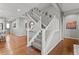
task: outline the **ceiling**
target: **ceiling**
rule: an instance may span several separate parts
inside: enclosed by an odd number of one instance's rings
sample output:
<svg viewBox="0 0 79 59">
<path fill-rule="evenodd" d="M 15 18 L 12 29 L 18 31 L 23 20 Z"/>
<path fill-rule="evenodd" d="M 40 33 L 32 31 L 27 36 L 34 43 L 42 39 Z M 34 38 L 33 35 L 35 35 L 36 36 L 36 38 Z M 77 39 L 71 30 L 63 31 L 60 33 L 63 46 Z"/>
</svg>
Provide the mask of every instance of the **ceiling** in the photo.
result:
<svg viewBox="0 0 79 59">
<path fill-rule="evenodd" d="M 61 8 L 63 12 L 65 12 L 73 10 L 79 9 L 79 3 L 62 3 L 58 5 L 61 7 Z"/>
<path fill-rule="evenodd" d="M 18 16 L 22 15 L 25 11 L 27 11 L 32 8 L 38 5 L 39 4 L 29 3 L 0 3 L 0 16 Z"/>
<path fill-rule="evenodd" d="M 24 12 L 29 10 L 30 9 L 34 7 L 39 5 L 39 6 L 41 7 L 43 6 L 40 6 L 42 4 L 38 5 L 40 4 L 38 3 L 0 3 L 0 16 L 21 16 Z M 69 11 L 78 9 L 79 11 L 79 3 L 58 3 L 60 7 L 63 12 L 68 12 Z"/>
</svg>

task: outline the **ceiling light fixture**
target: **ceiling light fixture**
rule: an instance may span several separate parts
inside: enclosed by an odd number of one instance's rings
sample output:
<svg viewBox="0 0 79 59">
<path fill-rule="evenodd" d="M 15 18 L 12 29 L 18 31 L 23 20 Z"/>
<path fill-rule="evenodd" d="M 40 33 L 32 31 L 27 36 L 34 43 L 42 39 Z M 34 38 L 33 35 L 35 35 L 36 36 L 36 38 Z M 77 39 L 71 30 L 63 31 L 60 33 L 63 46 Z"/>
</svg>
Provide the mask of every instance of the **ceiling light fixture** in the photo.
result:
<svg viewBox="0 0 79 59">
<path fill-rule="evenodd" d="M 22 11 L 20 10 L 22 9 L 17 9 L 18 12 Z"/>
</svg>

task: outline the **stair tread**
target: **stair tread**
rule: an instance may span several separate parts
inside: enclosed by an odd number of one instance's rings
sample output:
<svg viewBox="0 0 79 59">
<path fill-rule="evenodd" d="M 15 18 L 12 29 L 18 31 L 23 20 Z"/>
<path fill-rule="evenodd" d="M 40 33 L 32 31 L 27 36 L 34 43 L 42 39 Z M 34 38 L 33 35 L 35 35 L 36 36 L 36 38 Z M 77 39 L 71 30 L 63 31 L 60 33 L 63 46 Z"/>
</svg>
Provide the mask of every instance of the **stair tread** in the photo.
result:
<svg viewBox="0 0 79 59">
<path fill-rule="evenodd" d="M 40 50 L 41 50 L 42 47 L 41 44 L 39 44 L 35 42 L 32 43 L 33 47 L 34 47 Z"/>
<path fill-rule="evenodd" d="M 43 42 L 39 39 L 37 39 L 33 42 L 38 42 L 36 43 L 41 44 Z"/>
</svg>

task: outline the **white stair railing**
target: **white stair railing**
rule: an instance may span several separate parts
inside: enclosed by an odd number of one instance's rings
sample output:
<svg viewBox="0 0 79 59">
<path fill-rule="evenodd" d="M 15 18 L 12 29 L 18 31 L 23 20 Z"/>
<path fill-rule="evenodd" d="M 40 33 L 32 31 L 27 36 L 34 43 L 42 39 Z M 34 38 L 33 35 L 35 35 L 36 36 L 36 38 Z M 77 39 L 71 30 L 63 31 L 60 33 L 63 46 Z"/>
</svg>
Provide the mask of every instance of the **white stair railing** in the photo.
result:
<svg viewBox="0 0 79 59">
<path fill-rule="evenodd" d="M 58 34 L 57 37 L 59 37 L 59 33 L 58 35 L 59 31 L 58 29 L 53 31 L 48 39 L 49 39 L 47 42 L 46 49 L 46 53 L 47 55 L 50 51 L 51 52 L 52 49 L 60 42 L 59 38 L 57 38 L 59 39 L 55 38 L 56 34 Z M 56 43 L 56 41 L 57 41 L 57 42 Z M 52 42 L 52 43 L 51 44 L 51 42 Z"/>
<path fill-rule="evenodd" d="M 45 29 L 42 29 L 41 27 L 42 23 L 41 25 L 41 18 L 40 16 L 39 18 L 37 14 L 35 14 L 39 19 L 40 17 L 40 20 L 37 22 L 36 23 L 35 20 L 31 17 L 29 15 L 28 13 L 28 17 L 33 21 L 35 22 L 35 23 L 35 24 L 31 30 L 35 32 L 35 33 L 30 40 L 30 35 L 29 31 L 30 33 L 29 26 L 29 21 L 27 27 L 28 27 L 27 34 L 27 39 L 28 43 L 27 41 L 27 46 L 31 46 L 32 42 L 34 42 L 34 40 L 38 35 L 40 32 L 41 30 L 42 32 L 42 47 L 41 54 L 43 55 L 48 54 L 48 52 L 52 51 L 47 49 L 49 49 L 48 45 L 49 47 L 50 45 L 49 44 L 50 42 L 48 41 L 51 41 L 53 36 L 56 31 L 55 30 L 59 31 L 59 22 L 56 18 L 56 17 L 53 18 Z M 52 47 L 51 45 L 51 47 L 50 50 Z M 33 14 L 34 14 L 34 13 L 33 12 Z M 52 44 L 52 43 L 51 42 L 51 44 Z"/>
<path fill-rule="evenodd" d="M 27 21 L 33 21 L 35 23 L 36 23 L 35 20 L 33 20 L 33 19 L 27 12 L 27 15 L 30 20 Z"/>
<path fill-rule="evenodd" d="M 35 13 L 36 12 L 31 12 L 31 13 L 30 15 L 27 11 L 27 16 L 33 21 L 36 23 L 35 19 L 32 18 L 36 18 L 39 22 L 40 19 L 40 16 Z"/>
<path fill-rule="evenodd" d="M 51 41 L 53 36 L 55 32 L 56 29 L 58 32 L 59 28 L 59 23 L 58 18 L 57 20 L 55 16 L 44 30 L 43 28 L 42 34 L 43 38 L 42 36 L 42 52 L 43 50 L 42 54 L 48 54 L 48 51 L 49 47 L 47 46 L 51 46 L 49 44 L 49 41 Z M 52 41 L 51 45 L 53 43 Z M 52 38 L 51 36 L 52 34 Z M 52 49 L 52 46 L 51 47 Z"/>
<path fill-rule="evenodd" d="M 30 20 L 27 25 L 27 46 L 31 46 L 31 44 L 40 32 L 41 30 L 41 17 L 36 17 L 39 18 L 38 22 L 35 22 L 35 21 L 27 12 L 27 16 L 28 16 Z M 29 23 L 31 20 L 34 21 L 35 24 L 33 27 L 33 28 L 30 29 L 29 27 Z M 30 31 L 34 32 L 34 33 L 30 39 Z M 35 15 L 36 15 L 36 14 L 35 13 Z"/>
<path fill-rule="evenodd" d="M 37 24 L 35 24 L 36 26 L 34 26 L 34 29 L 31 30 L 34 32 L 34 34 L 30 40 L 30 36 L 29 36 L 29 39 L 30 41 L 29 41 L 29 44 L 31 46 L 31 43 L 34 42 L 34 40 L 41 31 L 40 21 Z M 29 33 L 29 35 L 31 34 Z M 29 32 L 30 32 L 30 31 Z"/>
</svg>

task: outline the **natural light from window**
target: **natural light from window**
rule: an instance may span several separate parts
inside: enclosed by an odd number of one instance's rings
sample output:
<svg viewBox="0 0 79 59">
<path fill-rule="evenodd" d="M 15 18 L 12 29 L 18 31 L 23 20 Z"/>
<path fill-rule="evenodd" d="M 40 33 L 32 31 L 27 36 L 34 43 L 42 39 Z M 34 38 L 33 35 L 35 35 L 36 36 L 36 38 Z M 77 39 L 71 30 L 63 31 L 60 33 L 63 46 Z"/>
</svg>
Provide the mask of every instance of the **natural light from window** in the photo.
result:
<svg viewBox="0 0 79 59">
<path fill-rule="evenodd" d="M 9 29 L 10 28 L 10 24 L 8 23 L 7 22 L 6 28 Z"/>
</svg>

